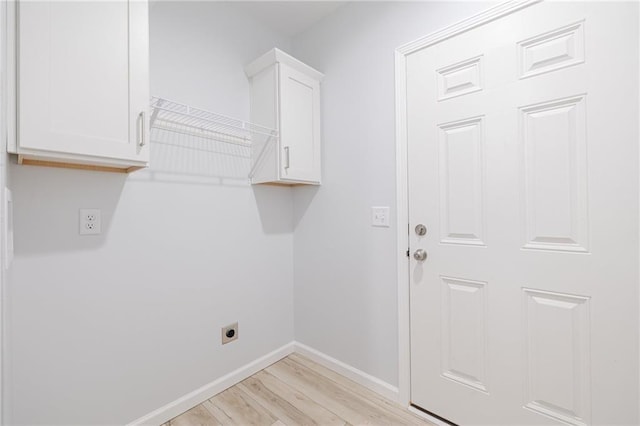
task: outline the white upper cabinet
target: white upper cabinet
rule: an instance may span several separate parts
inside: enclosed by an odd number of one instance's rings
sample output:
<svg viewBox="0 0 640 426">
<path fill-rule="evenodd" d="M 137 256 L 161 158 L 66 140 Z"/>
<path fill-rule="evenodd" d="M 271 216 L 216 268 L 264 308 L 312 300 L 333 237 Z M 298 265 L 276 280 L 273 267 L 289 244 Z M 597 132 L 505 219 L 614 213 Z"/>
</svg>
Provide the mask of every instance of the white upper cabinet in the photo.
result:
<svg viewBox="0 0 640 426">
<path fill-rule="evenodd" d="M 131 171 L 148 165 L 149 153 L 148 136 L 149 76 L 148 4 L 146 0 L 116 1 L 23 1 L 17 2 L 17 27 L 15 32 L 17 39 L 17 141 L 9 145 L 9 151 L 18 154 L 21 163 L 42 164 L 58 163 L 72 167 L 80 165 L 104 167 L 108 170 Z"/>
<path fill-rule="evenodd" d="M 256 124 L 278 130 L 279 138 L 263 138 L 253 141 L 252 157 L 253 165 L 252 183 L 309 184 L 320 184 L 321 178 L 320 107 L 320 82 L 324 75 L 278 49 L 273 49 L 244 68 L 250 80 L 251 92 L 251 121 Z"/>
</svg>

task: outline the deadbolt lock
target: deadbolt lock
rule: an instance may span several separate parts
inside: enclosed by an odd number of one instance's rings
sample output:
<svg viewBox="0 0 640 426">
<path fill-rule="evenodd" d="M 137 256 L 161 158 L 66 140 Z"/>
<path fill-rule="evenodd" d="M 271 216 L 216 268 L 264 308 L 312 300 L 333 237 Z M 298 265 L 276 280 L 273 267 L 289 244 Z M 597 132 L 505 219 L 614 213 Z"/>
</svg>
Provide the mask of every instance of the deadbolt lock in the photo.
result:
<svg viewBox="0 0 640 426">
<path fill-rule="evenodd" d="M 427 231 L 427 230 L 426 226 L 422 224 L 418 224 L 415 228 L 415 232 L 418 236 L 422 236 L 426 235 Z"/>
</svg>

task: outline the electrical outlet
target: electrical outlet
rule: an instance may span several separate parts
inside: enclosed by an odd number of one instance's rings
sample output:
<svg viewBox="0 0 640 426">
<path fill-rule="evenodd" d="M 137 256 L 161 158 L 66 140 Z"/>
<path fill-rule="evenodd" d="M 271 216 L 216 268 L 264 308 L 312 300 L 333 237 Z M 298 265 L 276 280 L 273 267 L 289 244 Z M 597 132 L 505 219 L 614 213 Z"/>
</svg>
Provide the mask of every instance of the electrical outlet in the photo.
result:
<svg viewBox="0 0 640 426">
<path fill-rule="evenodd" d="M 223 345 L 231 342 L 237 339 L 238 339 L 238 324 L 237 322 L 224 327 L 222 327 L 222 331 L 221 335 L 222 339 L 222 343 Z"/>
<path fill-rule="evenodd" d="M 379 227 L 390 227 L 389 211 L 389 207 L 372 207 L 372 226 Z"/>
<path fill-rule="evenodd" d="M 98 209 L 80 209 L 79 218 L 79 231 L 80 235 L 96 235 L 101 234 L 101 211 Z"/>
</svg>

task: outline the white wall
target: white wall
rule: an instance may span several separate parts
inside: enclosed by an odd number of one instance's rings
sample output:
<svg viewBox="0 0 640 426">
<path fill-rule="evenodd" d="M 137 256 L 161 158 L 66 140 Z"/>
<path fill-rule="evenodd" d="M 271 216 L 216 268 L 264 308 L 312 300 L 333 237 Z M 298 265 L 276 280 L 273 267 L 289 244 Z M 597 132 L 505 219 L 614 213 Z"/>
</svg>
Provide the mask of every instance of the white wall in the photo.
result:
<svg viewBox="0 0 640 426">
<path fill-rule="evenodd" d="M 248 153 L 241 148 L 154 133 L 152 169 L 125 175 L 11 165 L 15 209 L 15 259 L 6 301 L 9 357 L 6 400 L 10 402 L 9 424 L 122 424 L 138 418 L 293 340 L 293 272 L 292 197 L 290 188 L 250 187 L 246 179 L 249 169 Z M 274 46 L 289 50 L 289 41 L 220 3 L 154 2 L 151 9 L 151 89 L 155 94 L 248 120 L 249 105 L 248 86 L 241 66 Z M 103 231 L 102 236 L 78 236 L 78 208 L 101 208 Z M 240 340 L 222 347 L 220 343 L 220 326 L 239 320 Z"/>
<path fill-rule="evenodd" d="M 394 48 L 470 16 L 490 6 L 481 2 L 353 2 L 293 39 L 293 54 L 326 74 L 322 87 L 323 185 L 319 188 L 295 188 L 294 199 L 296 228 L 294 237 L 295 339 L 394 385 L 398 385 L 398 359 L 395 201 Z M 391 225 L 389 229 L 370 227 L 370 206 L 391 206 Z"/>
</svg>

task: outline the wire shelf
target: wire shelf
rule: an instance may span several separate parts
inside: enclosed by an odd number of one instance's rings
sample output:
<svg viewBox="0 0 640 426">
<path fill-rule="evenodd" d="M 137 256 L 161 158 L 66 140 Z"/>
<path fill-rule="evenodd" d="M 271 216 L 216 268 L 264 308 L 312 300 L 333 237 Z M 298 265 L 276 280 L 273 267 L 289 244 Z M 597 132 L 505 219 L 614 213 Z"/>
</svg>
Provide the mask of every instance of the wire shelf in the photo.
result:
<svg viewBox="0 0 640 426">
<path fill-rule="evenodd" d="M 154 96 L 151 100 L 152 112 L 150 126 L 154 128 L 242 146 L 251 146 L 253 140 L 259 138 L 266 141 L 276 140 L 278 136 L 277 130 L 190 106 Z"/>
</svg>

